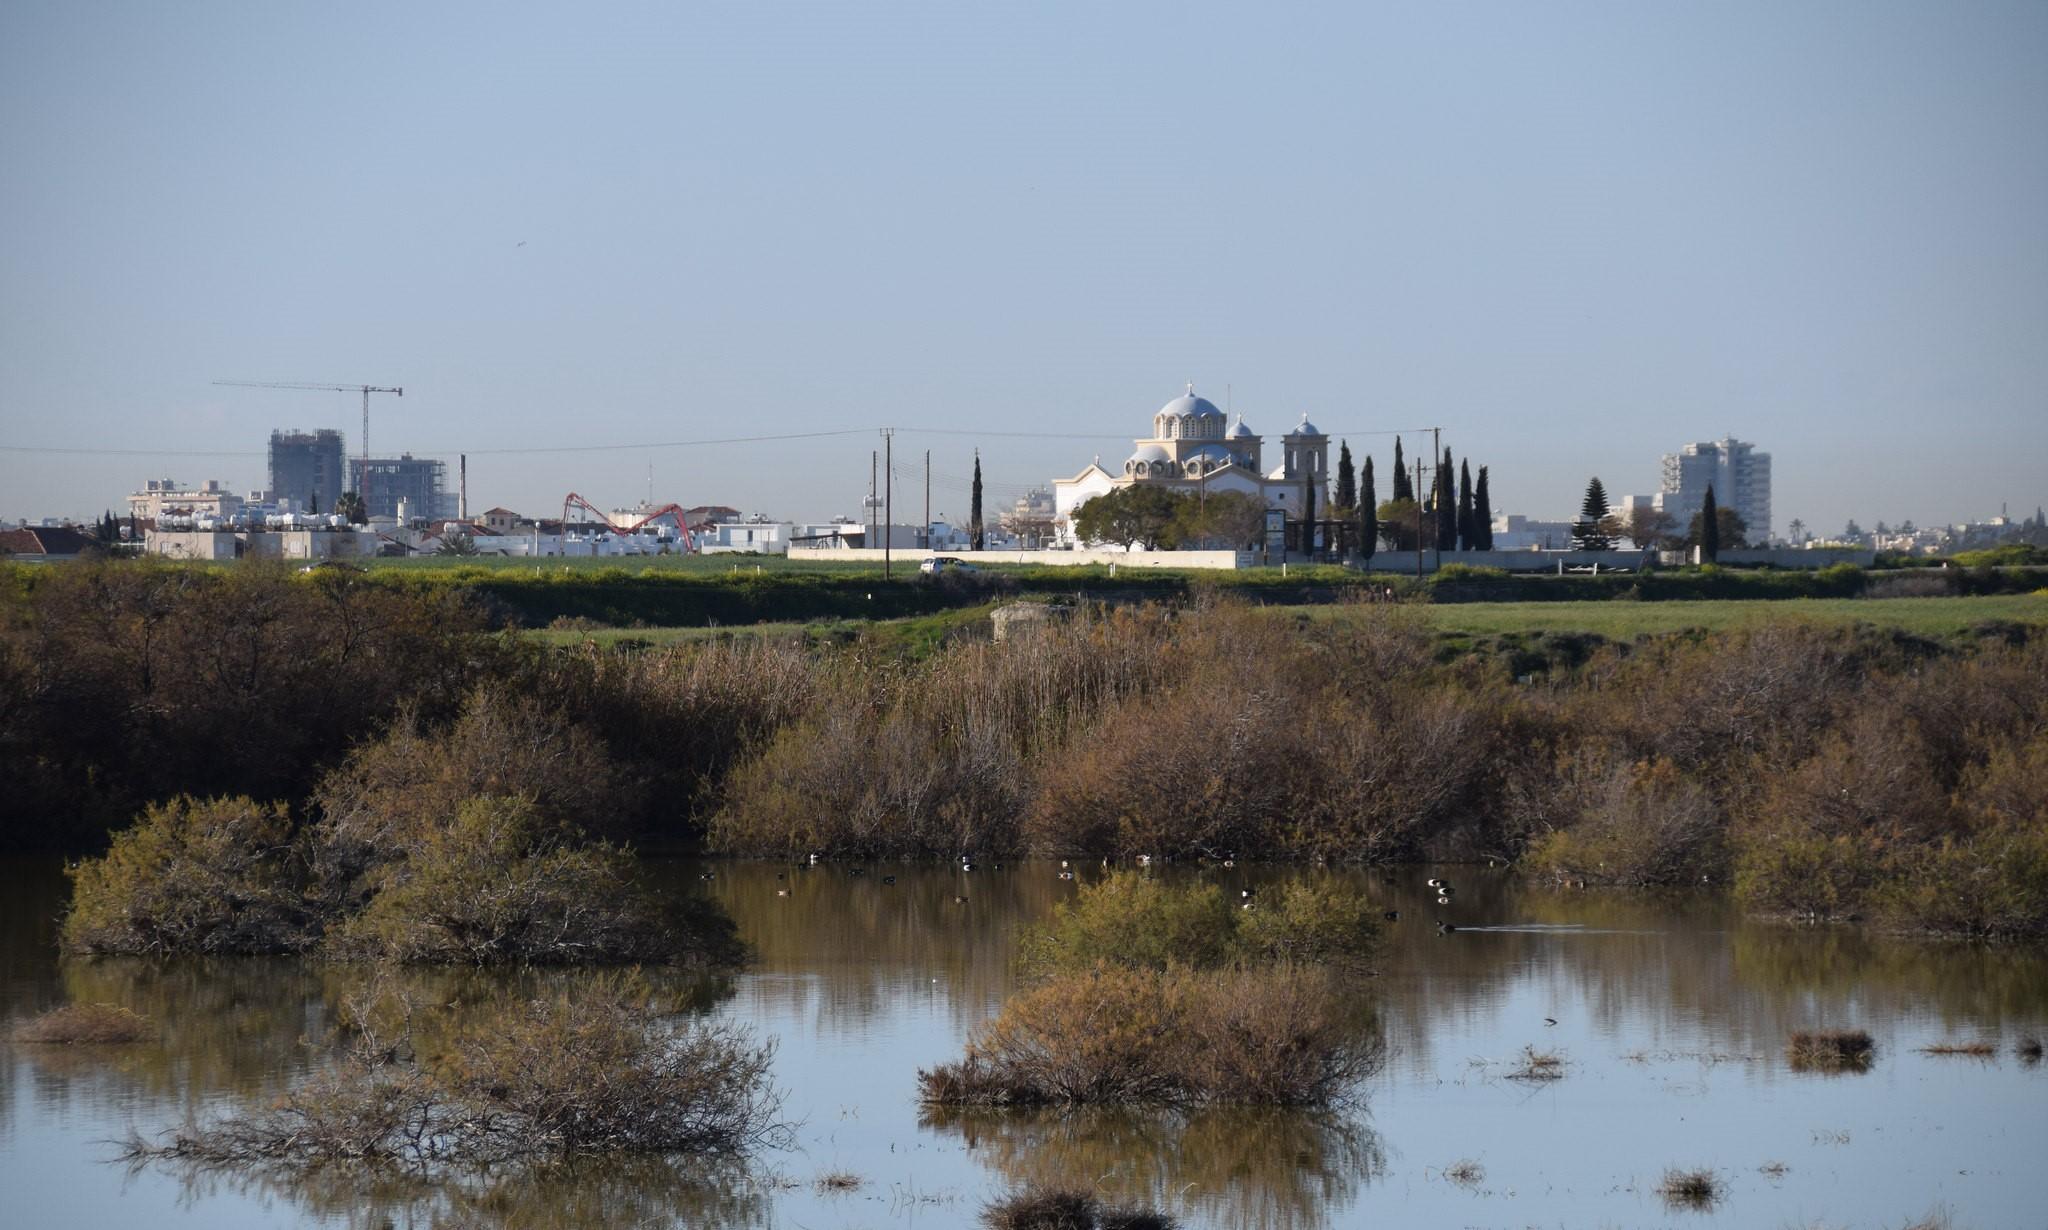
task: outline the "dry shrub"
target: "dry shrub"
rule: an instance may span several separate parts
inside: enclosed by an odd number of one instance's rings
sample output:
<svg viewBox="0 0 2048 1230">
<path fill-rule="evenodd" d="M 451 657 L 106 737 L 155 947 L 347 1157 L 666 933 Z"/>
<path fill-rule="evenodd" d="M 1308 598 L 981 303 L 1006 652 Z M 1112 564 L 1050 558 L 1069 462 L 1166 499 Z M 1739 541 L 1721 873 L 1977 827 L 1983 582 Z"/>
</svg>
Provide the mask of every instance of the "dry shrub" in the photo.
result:
<svg viewBox="0 0 2048 1230">
<path fill-rule="evenodd" d="M 1796 1071 L 1847 1072 L 1867 1072 L 1874 1060 L 1874 1041 L 1866 1030 L 1823 1030 L 1818 1031 L 1796 1031 L 1791 1034 L 1786 1049 L 1788 1063 Z"/>
<path fill-rule="evenodd" d="M 204 800 L 182 797 L 149 808 L 134 826 L 116 835 L 107 854 L 70 869 L 74 896 L 62 930 L 61 945 L 70 952 L 148 955 L 175 953 L 276 953 L 302 950 L 318 938 L 321 921 L 307 900 L 307 859 L 285 808 L 241 798 Z"/>
<path fill-rule="evenodd" d="M 350 957 L 425 963 L 599 964 L 678 960 L 730 963 L 739 957 L 731 921 L 714 910 L 696 909 L 686 916 L 668 909 L 636 883 L 631 857 L 602 846 L 572 846 L 524 799 L 475 798 L 463 803 L 446 823 L 419 822 L 406 832 L 399 853 L 371 872 L 368 903 L 331 935 L 330 951 Z"/>
<path fill-rule="evenodd" d="M 1709 1210 L 1720 1200 L 1722 1193 L 1721 1184 L 1714 1172 L 1706 1169 L 1684 1170 L 1674 1168 L 1666 1171 L 1657 1190 L 1668 1206 L 1677 1209 Z"/>
<path fill-rule="evenodd" d="M 1100 880 L 1082 884 L 1074 898 L 1057 903 L 1046 926 L 1027 932 L 1019 944 L 1023 966 L 1038 973 L 1085 970 L 1101 962 L 1159 970 L 1175 964 L 1205 969 L 1223 964 L 1234 952 L 1238 914 L 1216 884 L 1171 885 L 1156 877 L 1129 871 L 1117 871 Z"/>
<path fill-rule="evenodd" d="M 1332 885 L 1295 880 L 1280 886 L 1279 891 L 1260 895 L 1253 909 L 1238 911 L 1237 944 L 1239 959 L 1328 966 L 1350 970 L 1369 968 L 1382 950 L 1383 932 L 1378 909 L 1365 896 Z"/>
<path fill-rule="evenodd" d="M 130 1141 L 130 1156 L 185 1161 L 201 1165 L 257 1165 L 296 1171 L 344 1161 L 399 1164 L 428 1169 L 493 1165 L 521 1159 L 615 1153 L 734 1154 L 786 1137 L 786 1129 L 775 1121 L 781 1103 L 767 1083 L 772 1050 L 733 1026 L 674 1025 L 637 975 L 607 975 L 515 1006 L 464 1032 L 444 1060 L 422 1063 L 402 1041 L 367 1034 L 341 1066 L 294 1089 L 267 1108 L 173 1131 L 162 1142 Z"/>
<path fill-rule="evenodd" d="M 17 1027 L 12 1034 L 14 1041 L 22 1043 L 64 1045 L 91 1045 L 128 1044 L 149 1040 L 156 1035 L 155 1027 L 148 1019 L 122 1006 L 106 1003 L 73 1003 L 50 1010 Z"/>
<path fill-rule="evenodd" d="M 1539 1052 L 1531 1045 L 1525 1045 L 1519 1068 L 1507 1074 L 1507 1079 L 1535 1082 L 1558 1080 L 1564 1077 L 1564 1059 L 1561 1054 L 1551 1051 Z"/>
<path fill-rule="evenodd" d="M 1179 1224 L 1174 1218 L 1152 1209 L 1106 1204 L 1092 1192 L 1067 1189 L 1050 1189 L 1017 1193 L 987 1205 L 982 1214 L 983 1224 L 994 1230 L 1171 1230 Z"/>
<path fill-rule="evenodd" d="M 1349 1019 L 1327 972 L 1292 968 L 1210 971 L 1129 969 L 1101 965 L 1088 973 L 1062 975 L 1013 999 L 999 1016 L 976 1031 L 961 1062 L 919 1072 L 922 1097 L 928 1103 L 954 1105 L 1106 1104 L 1183 1106 L 1209 1103 L 1314 1106 L 1340 1101 L 1381 1063 L 1381 1048 Z"/>
<path fill-rule="evenodd" d="M 1470 1159 L 1463 1159 L 1445 1167 L 1442 1173 L 1447 1180 L 1462 1186 L 1474 1186 L 1483 1181 L 1485 1168 L 1478 1161 Z"/>
<path fill-rule="evenodd" d="M 629 796 L 642 802 L 641 830 L 668 836 L 695 824 L 698 812 L 716 800 L 729 771 L 783 728 L 811 713 L 831 668 L 827 659 L 792 639 L 750 637 L 674 646 L 653 652 L 622 654 L 589 649 L 558 658 L 539 687 L 556 707 L 573 713 L 603 740 L 619 773 L 630 781 Z"/>
<path fill-rule="evenodd" d="M 421 829 L 447 823 L 465 801 L 477 797 L 524 798 L 540 822 L 568 833 L 605 834 L 625 808 L 624 789 L 600 740 L 540 700 L 503 690 L 481 689 L 470 693 L 455 721 L 445 729 L 433 729 L 413 711 L 402 712 L 382 737 L 357 747 L 342 766 L 325 778 L 313 799 L 321 815 L 316 834 L 324 889 L 344 910 L 360 903 L 369 871 L 416 839 Z"/>
<path fill-rule="evenodd" d="M 1042 779 L 1025 825 L 1030 846 L 1051 853 L 1105 852 L 1167 856 L 1272 848 L 1272 837 L 1291 819 L 1299 788 L 1289 773 L 1272 771 L 1299 755 L 1304 724 L 1298 707 L 1275 690 L 1236 692 L 1195 683 L 1119 707 L 1079 738 Z"/>
<path fill-rule="evenodd" d="M 1671 760 L 1658 760 L 1610 765 L 1580 781 L 1575 814 L 1559 818 L 1567 825 L 1537 836 L 1523 858 L 1530 867 L 1562 879 L 1634 887 L 1695 883 L 1703 876 L 1718 876 L 1725 868 L 1724 823 L 1720 809 L 1704 784 L 1690 778 Z"/>
<path fill-rule="evenodd" d="M 1974 1040 L 1965 1042 L 1950 1042 L 1934 1043 L 1918 1048 L 1921 1053 L 1936 1056 L 1958 1056 L 1978 1058 L 1990 1058 L 1996 1055 L 1997 1047 L 1995 1043 L 1985 1040 Z"/>
<path fill-rule="evenodd" d="M 1216 884 L 1190 883 L 1178 886 L 1139 872 L 1117 871 L 1100 880 L 1082 885 L 1074 899 L 1057 903 L 1047 925 L 1027 932 L 1020 943 L 1021 962 L 1026 970 L 1041 974 L 1082 971 L 1102 963 L 1163 970 L 1172 966 L 1206 969 L 1233 963 L 1286 962 L 1310 965 L 1365 966 L 1377 954 L 1382 934 L 1376 913 L 1361 895 L 1297 880 L 1257 898 L 1252 908 L 1237 908 Z"/>
<path fill-rule="evenodd" d="M 1096 709 L 1151 687 L 1161 668 L 1160 640 L 1165 621 L 1156 614 L 1075 619 L 1025 643 L 998 645 L 977 642 L 951 645 L 922 663 L 856 661 L 821 692 L 808 719 L 789 726 L 727 780 L 723 808 L 710 822 L 710 843 L 725 852 L 776 855 L 816 853 L 850 857 L 949 856 L 972 851 L 1007 853 L 1019 845 L 1017 818 L 1033 788 L 1032 758 Z"/>
</svg>

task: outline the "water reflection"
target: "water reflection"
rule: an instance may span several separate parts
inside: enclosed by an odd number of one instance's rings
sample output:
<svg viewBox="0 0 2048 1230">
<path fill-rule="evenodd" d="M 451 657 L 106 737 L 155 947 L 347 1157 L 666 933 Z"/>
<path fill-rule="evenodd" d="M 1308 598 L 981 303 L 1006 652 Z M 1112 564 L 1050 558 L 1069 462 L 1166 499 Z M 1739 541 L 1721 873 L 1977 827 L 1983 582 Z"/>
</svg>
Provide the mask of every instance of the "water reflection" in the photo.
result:
<svg viewBox="0 0 2048 1230">
<path fill-rule="evenodd" d="M 421 1177 L 398 1171 L 341 1165 L 311 1170 L 256 1171 L 175 1167 L 183 1201 L 193 1204 L 229 1196 L 249 1200 L 287 1200 L 328 1224 L 359 1230 L 388 1230 L 391 1226 L 504 1230 L 574 1230 L 596 1226 L 714 1225 L 727 1228 L 768 1225 L 772 1190 L 745 1166 L 638 1157 L 619 1159 L 581 1159 L 504 1171 Z"/>
<path fill-rule="evenodd" d="M 181 1200 L 204 1222 L 531 1226 L 627 1223 L 838 1225 L 916 1222 L 879 1195 L 899 1183 L 958 1195 L 939 1221 L 968 1222 L 978 1201 L 1015 1185 L 1066 1181 L 1168 1205 L 1199 1226 L 1638 1223 L 1657 1214 L 1632 1202 L 1664 1165 L 1695 1159 L 1670 1144 L 1673 1098 L 1683 1096 L 1686 1141 L 1719 1141 L 1696 1161 L 1753 1168 L 1773 1158 L 1793 1168 L 1695 1224 L 1896 1223 L 1942 1190 L 1964 1225 L 2031 1225 L 2018 1142 L 2047 1072 L 2014 1054 L 2020 1038 L 2048 1033 L 2048 953 L 2041 949 L 1913 942 L 1856 931 L 1747 923 L 1717 890 L 1658 895 L 1554 890 L 1481 868 L 1451 868 L 1457 904 L 1439 908 L 1424 881 L 1437 870 L 1163 869 L 1160 875 L 1214 877 L 1228 892 L 1297 875 L 1330 878 L 1400 916 L 1375 976 L 1358 976 L 1359 1018 L 1388 1039 L 1391 1067 L 1365 1089 L 1372 1117 L 1253 1113 L 918 1116 L 915 1069 L 957 1056 L 967 1034 L 1017 989 L 1016 938 L 1077 888 L 1048 863 L 984 869 L 651 863 L 648 875 L 677 892 L 710 893 L 731 912 L 758 959 L 746 973 L 718 981 L 648 970 L 688 1010 L 740 1021 L 779 1042 L 775 1079 L 806 1126 L 799 1153 L 765 1159 L 796 1174 L 846 1167 L 869 1179 L 867 1195 L 831 1198 L 731 1171 L 710 1174 L 656 1160 L 477 1176 L 438 1188 L 384 1175 L 147 1174 L 87 1209 L 75 1193 L 107 1188 L 104 1142 L 276 1094 L 336 1054 L 341 1004 L 364 993 L 370 970 L 287 960 L 59 961 L 52 946 L 66 888 L 54 861 L 0 866 L 0 1030 L 61 1002 L 115 1002 L 152 1018 L 162 1035 L 139 1046 L 87 1050 L 0 1045 L 0 1186 L 27 1203 L 26 1225 L 149 1224 Z M 451 1021 L 578 975 L 444 970 L 399 974 L 404 991 Z M 1869 1029 L 1879 1048 L 1871 1074 L 1843 1079 L 1793 1073 L 1783 1051 L 1793 1029 Z M 1568 1078 L 1533 1091 L 1499 1078 L 1503 1064 L 1531 1043 L 1568 1054 Z M 1424 1173 L 1463 1156 L 1484 1160 L 1488 1189 L 1519 1192 L 1512 1212 Z M 1919 1055 L 1931 1040 L 1995 1036 L 2000 1052 L 1988 1065 Z M 1854 1144 L 1821 1143 L 1820 1129 L 1854 1131 Z"/>
<path fill-rule="evenodd" d="M 1353 1203 L 1358 1189 L 1383 1173 L 1386 1156 L 1376 1132 L 1350 1116 L 1267 1109 L 1211 1108 L 1185 1113 L 1100 1109 L 993 1112 L 931 1108 L 921 1122 L 958 1135 L 976 1158 L 1016 1188 L 1062 1187 L 1099 1190 L 1116 1198 L 1196 1213 L 1220 1225 L 1277 1230 L 1307 1230 L 1325 1225 Z"/>
</svg>

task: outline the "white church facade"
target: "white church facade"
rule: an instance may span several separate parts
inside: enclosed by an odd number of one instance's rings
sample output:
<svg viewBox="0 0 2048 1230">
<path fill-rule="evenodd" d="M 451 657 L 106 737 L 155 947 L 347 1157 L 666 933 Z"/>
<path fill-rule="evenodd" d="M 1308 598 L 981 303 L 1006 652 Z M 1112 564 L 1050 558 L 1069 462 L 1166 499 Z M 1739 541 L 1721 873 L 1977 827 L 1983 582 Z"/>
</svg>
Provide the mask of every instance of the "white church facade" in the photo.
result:
<svg viewBox="0 0 2048 1230">
<path fill-rule="evenodd" d="M 1263 458 L 1263 440 L 1239 417 L 1232 423 L 1213 403 L 1196 395 L 1191 384 L 1185 394 L 1167 403 L 1154 415 L 1152 438 L 1134 440 L 1135 450 L 1116 472 L 1104 467 L 1099 457 L 1072 478 L 1053 480 L 1056 535 L 1065 545 L 1074 545 L 1073 512 L 1088 500 L 1121 487 L 1148 484 L 1196 495 L 1238 492 L 1260 499 L 1267 508 L 1282 510 L 1290 521 L 1298 520 L 1311 505 L 1319 517 L 1329 504 L 1328 438 L 1303 416 L 1301 422 L 1281 439 L 1278 462 L 1269 468 Z"/>
</svg>

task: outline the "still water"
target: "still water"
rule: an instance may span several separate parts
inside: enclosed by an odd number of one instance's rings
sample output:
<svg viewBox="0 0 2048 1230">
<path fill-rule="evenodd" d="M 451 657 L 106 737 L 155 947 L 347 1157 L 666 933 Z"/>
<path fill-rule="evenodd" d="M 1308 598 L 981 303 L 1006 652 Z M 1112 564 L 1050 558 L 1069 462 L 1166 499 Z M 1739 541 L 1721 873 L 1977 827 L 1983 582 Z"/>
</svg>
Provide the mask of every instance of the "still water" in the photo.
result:
<svg viewBox="0 0 2048 1230">
<path fill-rule="evenodd" d="M 1026 1184 L 1061 1183 L 1152 1202 L 1201 1227 L 1528 1226 L 1898 1227 L 1941 1210 L 1960 1228 L 2048 1226 L 2048 1067 L 2019 1057 L 2020 1040 L 2048 1035 L 2048 952 L 1878 939 L 1850 929 L 1794 929 L 1745 923 L 1719 896 L 1554 892 L 1474 868 L 1357 872 L 1213 871 L 1230 889 L 1294 874 L 1331 874 L 1401 917 L 1368 999 L 1390 1055 L 1356 1107 L 1325 1115 L 1219 1110 L 1188 1114 L 922 1114 L 914 1099 L 917 1068 L 958 1056 L 967 1033 L 1019 986 L 1011 963 L 1017 934 L 1075 888 L 1044 863 L 994 869 L 797 867 L 769 863 L 661 864 L 677 892 L 711 892 L 730 910 L 759 959 L 742 975 L 689 988 L 699 1012 L 744 1023 L 776 1043 L 775 1072 L 796 1143 L 744 1165 L 706 1170 L 656 1159 L 503 1174 L 432 1188 L 338 1175 L 282 1184 L 238 1173 L 123 1166 L 117 1141 L 272 1096 L 331 1057 L 336 1006 L 362 973 L 295 961 L 59 962 L 51 938 L 65 886 L 52 863 L 0 863 L 0 1038 L 23 1018 L 65 1001 L 114 1001 L 148 1015 L 163 1031 L 153 1044 L 93 1052 L 0 1043 L 0 1226 L 588 1226 L 939 1227 L 972 1224 L 987 1201 Z M 1782 1054 L 1789 1030 L 1814 1027 L 1869 1029 L 1879 1049 L 1869 1072 L 1829 1076 L 1792 1072 Z M 1712 1211 L 1670 1210 L 1654 1190 L 1669 1167 L 1712 1169 L 1726 1193 Z M 1562 1055 L 1563 1079 L 1535 1083 L 1510 1077 L 1525 1046 Z M 1930 1043 L 1993 1041 L 1990 1059 L 1923 1054 Z M 1439 909 L 1423 880 L 1438 873 L 1457 880 L 1456 905 Z M 421 975 L 454 999 L 470 974 Z"/>
</svg>

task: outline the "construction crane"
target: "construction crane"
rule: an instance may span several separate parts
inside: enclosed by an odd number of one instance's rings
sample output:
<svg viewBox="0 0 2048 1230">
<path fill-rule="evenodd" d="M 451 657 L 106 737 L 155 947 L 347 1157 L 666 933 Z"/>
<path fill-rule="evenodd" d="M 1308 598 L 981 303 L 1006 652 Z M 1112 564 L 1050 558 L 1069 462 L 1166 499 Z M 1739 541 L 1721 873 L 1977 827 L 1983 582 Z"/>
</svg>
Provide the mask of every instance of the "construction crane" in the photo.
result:
<svg viewBox="0 0 2048 1230">
<path fill-rule="evenodd" d="M 618 526 L 608 515 L 577 493 L 571 491 L 564 499 L 562 518 L 562 532 L 565 551 L 571 507 L 581 508 L 596 519 L 607 531 L 623 535 L 632 535 L 664 515 L 674 514 L 679 534 L 679 542 L 685 555 L 698 553 L 694 536 L 689 529 L 687 513 L 680 505 L 670 503 L 643 516 L 628 526 Z"/>
<path fill-rule="evenodd" d="M 367 475 L 367 462 L 370 456 L 368 445 L 369 421 L 369 398 L 372 393 L 388 393 L 403 397 L 403 387 L 384 387 L 367 385 L 288 382 L 252 382 L 228 380 L 213 381 L 216 386 L 324 391 L 351 393 L 360 393 L 362 397 L 361 459 Z"/>
</svg>

